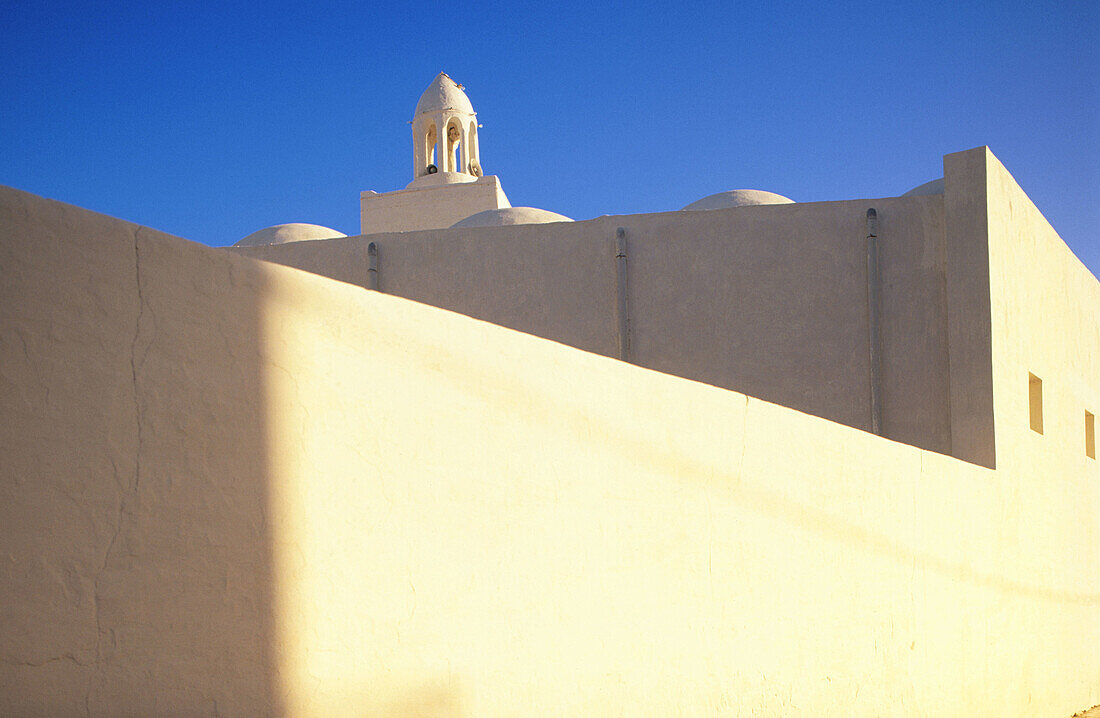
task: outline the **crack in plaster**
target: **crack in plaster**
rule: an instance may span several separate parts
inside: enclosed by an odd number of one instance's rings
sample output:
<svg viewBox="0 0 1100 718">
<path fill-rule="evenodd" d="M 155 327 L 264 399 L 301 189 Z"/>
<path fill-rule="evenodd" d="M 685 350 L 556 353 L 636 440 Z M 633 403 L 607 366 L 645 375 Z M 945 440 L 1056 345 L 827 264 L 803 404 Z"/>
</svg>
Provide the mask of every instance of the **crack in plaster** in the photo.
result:
<svg viewBox="0 0 1100 718">
<path fill-rule="evenodd" d="M 130 360 L 132 379 L 136 433 L 136 443 L 134 477 L 131 491 L 135 498 L 140 484 L 141 468 L 141 452 L 143 445 L 143 415 L 138 395 L 138 379 L 139 363 L 137 359 L 137 347 L 141 332 L 142 318 L 147 305 L 142 288 L 140 264 L 140 255 L 138 237 L 140 229 L 134 232 L 135 281 L 138 304 L 138 311 L 135 323 L 134 337 L 131 343 L 131 353 Z M 144 364 L 145 354 L 139 364 Z M 148 344 L 145 348 L 147 355 L 148 349 Z"/>
<path fill-rule="evenodd" d="M 67 653 L 62 655 L 50 657 L 40 661 L 31 661 L 7 658 L 0 658 L 0 662 L 5 664 L 14 666 L 38 668 L 52 663 L 64 661 L 69 661 L 79 666 L 87 666 L 88 664 L 79 660 L 73 653 Z"/>
<path fill-rule="evenodd" d="M 43 390 L 43 405 L 49 407 L 51 390 L 48 382 L 42 378 L 40 367 L 42 363 L 33 359 L 27 341 L 27 339 L 23 331 L 17 329 L 10 333 L 19 341 L 23 357 L 27 366 L 33 374 L 39 389 Z M 0 368 L 0 375 L 9 378 L 8 374 Z M 18 384 L 18 378 L 12 378 L 13 383 Z"/>
<path fill-rule="evenodd" d="M 111 457 L 118 497 L 113 533 L 104 552 L 102 561 L 93 581 L 93 610 L 96 629 L 96 637 L 94 665 L 101 671 L 104 661 L 102 640 L 104 633 L 101 615 L 101 581 L 122 531 L 124 518 L 132 515 L 132 503 L 136 501 L 141 472 L 141 454 L 143 443 L 142 414 L 138 391 L 138 373 L 144 358 L 139 363 L 137 355 L 143 317 L 147 306 L 142 287 L 138 228 L 133 233 L 134 273 L 137 307 L 133 336 L 130 347 L 130 366 L 133 401 L 135 432 L 134 470 L 132 479 L 127 487 L 120 481 L 117 462 Z M 85 714 L 91 716 L 90 702 L 96 676 L 94 671 L 89 680 L 85 696 Z"/>
</svg>

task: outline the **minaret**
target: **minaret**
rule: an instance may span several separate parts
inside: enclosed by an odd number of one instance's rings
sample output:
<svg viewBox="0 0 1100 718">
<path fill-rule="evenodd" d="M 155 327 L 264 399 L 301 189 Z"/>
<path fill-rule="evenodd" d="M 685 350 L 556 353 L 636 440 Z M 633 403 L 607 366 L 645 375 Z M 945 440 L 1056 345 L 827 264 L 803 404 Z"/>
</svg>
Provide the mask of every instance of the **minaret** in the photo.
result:
<svg viewBox="0 0 1100 718">
<path fill-rule="evenodd" d="M 483 210 L 509 208 L 510 204 L 497 177 L 483 174 L 480 161 L 477 116 L 462 87 L 444 73 L 439 73 L 420 96 L 412 119 L 414 178 L 403 190 L 383 193 L 364 191 L 360 197 L 361 232 L 365 234 L 446 228 Z"/>
<path fill-rule="evenodd" d="M 478 147 L 476 114 L 461 85 L 456 84 L 446 73 L 439 73 L 421 95 L 417 104 L 412 122 L 414 149 L 414 181 L 432 174 L 455 174 L 461 176 L 435 178 L 434 184 L 445 184 L 474 181 L 482 175 Z"/>
</svg>

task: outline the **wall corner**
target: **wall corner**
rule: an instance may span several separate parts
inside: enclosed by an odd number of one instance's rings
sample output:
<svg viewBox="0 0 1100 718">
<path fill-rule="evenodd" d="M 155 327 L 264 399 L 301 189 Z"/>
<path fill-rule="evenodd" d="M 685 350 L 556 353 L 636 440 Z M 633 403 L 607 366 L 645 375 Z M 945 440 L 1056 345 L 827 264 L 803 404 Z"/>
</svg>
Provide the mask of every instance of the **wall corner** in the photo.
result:
<svg viewBox="0 0 1100 718">
<path fill-rule="evenodd" d="M 950 412 L 952 455 L 957 458 L 991 468 L 996 466 L 994 418 L 989 244 L 988 179 L 990 160 L 995 161 L 987 146 L 944 155 L 945 267 L 946 307 L 950 387 Z"/>
</svg>

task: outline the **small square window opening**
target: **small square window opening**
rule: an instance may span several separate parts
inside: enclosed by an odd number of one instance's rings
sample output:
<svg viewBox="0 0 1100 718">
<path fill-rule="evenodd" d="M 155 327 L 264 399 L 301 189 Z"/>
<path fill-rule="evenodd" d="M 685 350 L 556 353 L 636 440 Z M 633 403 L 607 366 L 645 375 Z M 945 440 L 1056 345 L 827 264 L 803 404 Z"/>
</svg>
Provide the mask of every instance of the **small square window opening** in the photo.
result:
<svg viewBox="0 0 1100 718">
<path fill-rule="evenodd" d="M 1085 452 L 1088 457 L 1094 459 L 1096 458 L 1095 425 L 1095 417 L 1091 412 L 1085 411 Z"/>
<path fill-rule="evenodd" d="M 1043 407 L 1042 380 L 1033 374 L 1029 373 L 1029 400 L 1030 428 L 1039 434 L 1043 434 Z"/>
</svg>

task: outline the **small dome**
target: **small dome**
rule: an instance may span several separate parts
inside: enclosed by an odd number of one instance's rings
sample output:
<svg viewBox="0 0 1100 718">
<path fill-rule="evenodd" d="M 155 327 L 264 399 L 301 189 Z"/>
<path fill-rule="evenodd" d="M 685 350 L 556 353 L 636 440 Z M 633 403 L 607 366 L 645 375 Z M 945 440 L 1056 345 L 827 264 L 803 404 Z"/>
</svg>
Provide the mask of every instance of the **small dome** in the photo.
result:
<svg viewBox="0 0 1100 718">
<path fill-rule="evenodd" d="M 299 223 L 288 223 L 269 227 L 250 234 L 237 242 L 232 246 L 241 247 L 248 247 L 270 245 L 310 240 L 338 238 L 348 236 L 333 229 L 313 224 Z"/>
<path fill-rule="evenodd" d="M 572 219 L 563 215 L 549 211 L 530 207 L 509 207 L 511 208 L 491 209 L 476 213 L 454 224 L 451 228 L 463 228 L 531 224 L 538 224 L 558 222 L 572 222 Z"/>
<path fill-rule="evenodd" d="M 714 194 L 698 200 L 682 208 L 689 211 L 719 209 L 755 205 L 769 205 L 794 203 L 791 199 L 775 193 L 759 190 L 739 189 Z"/>
<path fill-rule="evenodd" d="M 905 197 L 931 195 L 944 194 L 944 178 L 938 178 L 918 186 L 906 192 L 900 196 Z"/>
<path fill-rule="evenodd" d="M 426 113 L 450 109 L 471 115 L 475 114 L 469 99 L 458 85 L 446 73 L 440 73 L 430 84 L 420 97 L 415 110 L 414 116 Z"/>
</svg>

